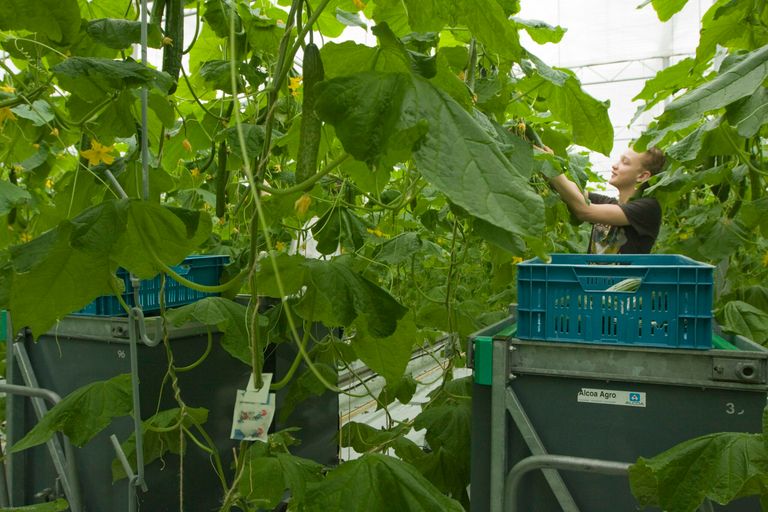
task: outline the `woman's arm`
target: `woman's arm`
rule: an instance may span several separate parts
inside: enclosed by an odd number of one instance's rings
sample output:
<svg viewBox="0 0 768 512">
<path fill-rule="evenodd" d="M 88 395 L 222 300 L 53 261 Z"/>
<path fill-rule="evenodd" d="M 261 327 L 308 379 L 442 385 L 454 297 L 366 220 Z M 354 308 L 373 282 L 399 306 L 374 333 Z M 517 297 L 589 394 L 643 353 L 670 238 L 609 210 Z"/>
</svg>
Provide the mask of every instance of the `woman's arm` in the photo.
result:
<svg viewBox="0 0 768 512">
<path fill-rule="evenodd" d="M 570 181 L 565 175 L 561 174 L 553 178 L 548 179 L 562 199 L 573 213 L 579 220 L 588 222 L 618 226 L 625 226 L 630 224 L 630 223 L 621 207 L 615 204 L 600 204 L 588 203 L 581 191 L 576 184 Z"/>
</svg>

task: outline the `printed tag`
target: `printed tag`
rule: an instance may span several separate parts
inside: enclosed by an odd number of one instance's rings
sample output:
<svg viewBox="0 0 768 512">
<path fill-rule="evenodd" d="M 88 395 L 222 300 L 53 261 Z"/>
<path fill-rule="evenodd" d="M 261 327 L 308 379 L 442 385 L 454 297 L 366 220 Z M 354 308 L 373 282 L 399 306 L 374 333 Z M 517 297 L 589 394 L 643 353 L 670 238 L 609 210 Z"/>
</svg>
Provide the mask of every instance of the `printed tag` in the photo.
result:
<svg viewBox="0 0 768 512">
<path fill-rule="evenodd" d="M 237 390 L 237 398 L 234 410 L 233 419 L 233 424 L 230 439 L 241 440 L 256 440 L 266 442 L 269 428 L 273 420 L 275 409 L 275 393 L 268 394 L 266 402 L 262 403 L 254 402 L 248 399 L 249 393 L 244 390 Z"/>
<path fill-rule="evenodd" d="M 582 388 L 577 394 L 577 402 L 638 407 L 646 407 L 646 394 L 645 392 L 587 388 Z"/>
<path fill-rule="evenodd" d="M 231 433 L 231 439 L 242 440 L 253 440 L 266 441 L 269 429 L 274 417 L 275 407 L 275 393 L 269 393 L 272 377 L 272 373 L 262 373 L 263 386 L 257 391 L 254 386 L 253 374 L 251 374 L 245 390 L 237 390 Z"/>
</svg>

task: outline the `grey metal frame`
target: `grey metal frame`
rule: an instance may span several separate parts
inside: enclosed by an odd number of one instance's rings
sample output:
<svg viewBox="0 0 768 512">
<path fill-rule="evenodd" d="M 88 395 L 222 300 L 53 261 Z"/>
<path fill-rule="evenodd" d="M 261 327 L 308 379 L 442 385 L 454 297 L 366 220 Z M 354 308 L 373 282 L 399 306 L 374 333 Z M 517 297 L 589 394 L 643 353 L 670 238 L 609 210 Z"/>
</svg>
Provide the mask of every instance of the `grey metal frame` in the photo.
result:
<svg viewBox="0 0 768 512">
<path fill-rule="evenodd" d="M 522 475 L 533 469 L 542 469 L 546 480 L 563 512 L 580 512 L 557 469 L 607 474 L 626 475 L 630 464 L 626 462 L 565 456 L 548 453 L 510 384 L 516 378 L 515 372 L 528 375 L 557 376 L 569 375 L 587 379 L 620 380 L 631 374 L 633 381 L 679 386 L 691 386 L 702 385 L 695 375 L 710 375 L 707 388 L 734 389 L 765 388 L 768 383 L 768 351 L 746 338 L 737 335 L 732 341 L 740 351 L 713 350 L 704 352 L 699 351 L 592 345 L 588 346 L 529 341 L 505 337 L 493 338 L 490 438 L 491 442 L 489 485 L 490 497 L 490 512 L 517 511 L 517 489 Z M 508 413 L 532 455 L 520 461 L 508 472 Z M 704 512 L 712 510 L 711 503 L 707 501 L 698 509 Z M 641 351 L 645 365 L 638 366 L 636 356 Z M 584 350 L 589 350 L 589 357 L 584 357 Z"/>
<path fill-rule="evenodd" d="M 597 459 L 543 454 L 529 456 L 519 461 L 509 472 L 506 479 L 506 489 L 505 500 L 508 512 L 517 512 L 517 490 L 523 475 L 529 471 L 537 469 L 542 469 L 545 475 L 550 472 L 559 476 L 557 469 L 591 472 L 603 474 L 627 476 L 630 463 L 613 462 Z M 563 512 L 571 511 L 578 512 L 578 508 L 575 503 L 567 508 L 563 505 Z"/>
<path fill-rule="evenodd" d="M 12 342 L 11 346 L 9 366 L 16 363 L 26 386 L 21 386 L 9 384 L 2 384 L 0 390 L 10 394 L 30 397 L 38 422 L 42 419 L 48 410 L 43 400 L 46 399 L 54 405 L 61 401 L 60 396 L 51 390 L 40 388 L 27 353 L 23 343 Z M 72 446 L 67 437 L 63 436 L 64 440 L 61 444 L 57 438 L 53 437 L 46 443 L 53 463 L 72 512 L 82 512 L 82 502 Z M 10 407 L 7 414 L 13 414 Z M 7 423 L 11 423 L 10 417 Z"/>
</svg>

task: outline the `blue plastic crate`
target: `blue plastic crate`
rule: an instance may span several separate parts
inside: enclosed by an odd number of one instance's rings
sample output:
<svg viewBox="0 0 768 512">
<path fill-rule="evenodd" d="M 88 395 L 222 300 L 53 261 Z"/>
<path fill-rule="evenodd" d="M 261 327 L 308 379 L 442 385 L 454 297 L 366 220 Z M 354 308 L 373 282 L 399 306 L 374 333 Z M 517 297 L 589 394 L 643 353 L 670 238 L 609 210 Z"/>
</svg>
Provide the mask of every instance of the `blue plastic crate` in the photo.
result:
<svg viewBox="0 0 768 512">
<path fill-rule="evenodd" d="M 678 348 L 710 349 L 712 341 L 713 266 L 679 255 L 604 255 L 552 254 L 552 263 L 545 263 L 537 258 L 518 264 L 518 338 L 551 341 L 600 343 Z M 633 292 L 607 292 L 607 288 L 627 278 L 642 278 L 640 288 Z"/>
<path fill-rule="evenodd" d="M 171 267 L 175 272 L 189 280 L 201 285 L 218 285 L 223 268 L 229 261 L 229 256 L 223 255 L 202 255 L 188 257 L 179 265 Z M 166 307 L 174 307 L 188 304 L 205 297 L 219 294 L 202 292 L 186 287 L 168 276 L 165 281 L 164 295 Z M 108 316 L 125 316 L 126 312 L 122 308 L 116 296 L 109 295 L 100 297 L 81 310 L 72 314 L 79 315 Z M 161 275 L 153 279 L 140 281 L 139 294 L 142 310 L 146 313 L 156 312 L 160 310 Z M 125 287 L 122 297 L 129 306 L 135 305 L 130 275 L 126 270 L 119 268 L 116 273 L 117 277 L 123 280 Z"/>
</svg>

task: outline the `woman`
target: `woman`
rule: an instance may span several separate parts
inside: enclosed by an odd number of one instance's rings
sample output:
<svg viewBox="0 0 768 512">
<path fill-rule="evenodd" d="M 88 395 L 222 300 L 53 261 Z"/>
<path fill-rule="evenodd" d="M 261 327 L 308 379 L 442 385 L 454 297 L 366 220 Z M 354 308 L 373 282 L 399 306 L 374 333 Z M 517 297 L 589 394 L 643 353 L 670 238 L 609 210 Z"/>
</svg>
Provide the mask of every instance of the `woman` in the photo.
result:
<svg viewBox="0 0 768 512">
<path fill-rule="evenodd" d="M 654 197 L 641 197 L 646 181 L 662 170 L 666 160 L 662 151 L 655 147 L 641 153 L 628 148 L 612 166 L 611 176 L 608 182 L 619 191 L 618 199 L 601 194 L 590 192 L 587 201 L 578 186 L 562 174 L 550 179 L 550 182 L 563 200 L 578 219 L 593 224 L 588 253 L 608 253 L 642 254 L 649 253 L 658 235 L 661 222 L 661 207 Z M 552 151 L 548 148 L 544 148 L 548 152 Z"/>
</svg>

